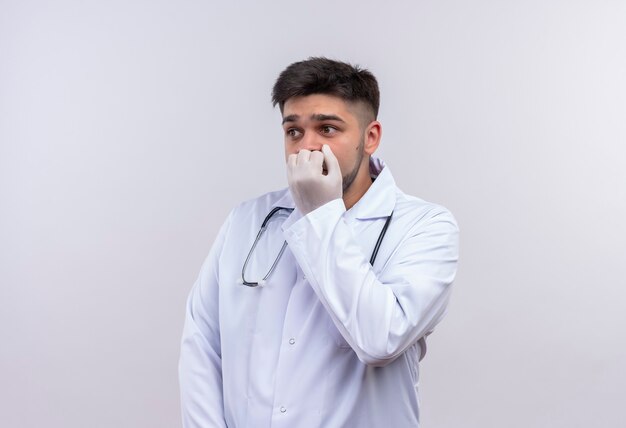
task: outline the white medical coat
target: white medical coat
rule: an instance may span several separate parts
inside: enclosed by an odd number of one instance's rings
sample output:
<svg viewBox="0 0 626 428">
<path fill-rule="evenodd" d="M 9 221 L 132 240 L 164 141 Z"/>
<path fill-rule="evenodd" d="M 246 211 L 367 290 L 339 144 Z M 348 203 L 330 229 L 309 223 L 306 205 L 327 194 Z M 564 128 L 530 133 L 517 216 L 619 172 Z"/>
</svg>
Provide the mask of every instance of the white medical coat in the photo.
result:
<svg viewBox="0 0 626 428">
<path fill-rule="evenodd" d="M 188 298 L 179 367 L 183 421 L 185 427 L 205 427 L 254 428 L 417 427 L 419 422 L 418 393 L 418 363 L 425 353 L 425 338 L 444 315 L 458 259 L 458 230 L 455 220 L 445 208 L 405 194 L 397 188 L 390 171 L 380 160 L 371 158 L 370 168 L 376 179 L 363 197 L 347 212 L 341 199 L 334 200 L 303 217 L 298 210 L 273 217 L 252 255 L 245 274 L 247 281 L 257 281 L 265 276 L 286 239 L 288 246 L 265 286 L 253 288 L 241 285 L 242 267 L 264 219 L 273 207 L 296 208 L 288 189 L 270 193 L 235 207 L 222 227 Z M 368 261 L 388 215 L 394 213 L 373 268 Z"/>
</svg>

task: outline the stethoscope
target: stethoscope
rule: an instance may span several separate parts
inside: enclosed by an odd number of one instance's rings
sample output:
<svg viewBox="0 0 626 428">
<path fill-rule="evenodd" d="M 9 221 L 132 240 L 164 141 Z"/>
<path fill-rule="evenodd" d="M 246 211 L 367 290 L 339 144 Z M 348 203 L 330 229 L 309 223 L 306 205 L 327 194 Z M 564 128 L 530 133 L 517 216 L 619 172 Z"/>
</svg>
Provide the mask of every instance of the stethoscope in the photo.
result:
<svg viewBox="0 0 626 428">
<path fill-rule="evenodd" d="M 262 234 L 266 229 L 268 223 L 272 217 L 281 210 L 286 210 L 292 212 L 294 208 L 278 207 L 274 207 L 265 218 L 250 250 L 243 265 L 241 278 L 239 282 L 241 284 L 250 287 L 265 286 L 266 281 L 275 269 L 287 246 L 287 242 L 285 240 L 275 260 L 266 275 L 262 279 L 257 282 L 250 282 L 245 279 L 245 273 L 248 263 L 259 240 Z M 378 253 L 382 241 L 385 235 L 393 214 L 393 210 L 387 218 L 385 223 L 380 233 L 370 259 L 370 264 L 373 265 Z"/>
</svg>

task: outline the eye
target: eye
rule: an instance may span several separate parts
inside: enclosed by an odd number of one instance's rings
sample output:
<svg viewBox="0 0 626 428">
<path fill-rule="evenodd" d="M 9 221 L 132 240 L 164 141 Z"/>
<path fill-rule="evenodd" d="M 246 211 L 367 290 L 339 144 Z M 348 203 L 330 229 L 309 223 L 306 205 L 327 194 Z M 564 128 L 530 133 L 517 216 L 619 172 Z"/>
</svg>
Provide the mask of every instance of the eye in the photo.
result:
<svg viewBox="0 0 626 428">
<path fill-rule="evenodd" d="M 300 131 L 294 128 L 290 128 L 285 131 L 286 136 L 291 137 L 289 138 L 295 139 L 299 138 L 302 134 Z"/>
<path fill-rule="evenodd" d="M 329 125 L 322 125 L 320 129 L 322 134 L 327 135 L 333 135 L 338 130 L 334 127 Z"/>
</svg>

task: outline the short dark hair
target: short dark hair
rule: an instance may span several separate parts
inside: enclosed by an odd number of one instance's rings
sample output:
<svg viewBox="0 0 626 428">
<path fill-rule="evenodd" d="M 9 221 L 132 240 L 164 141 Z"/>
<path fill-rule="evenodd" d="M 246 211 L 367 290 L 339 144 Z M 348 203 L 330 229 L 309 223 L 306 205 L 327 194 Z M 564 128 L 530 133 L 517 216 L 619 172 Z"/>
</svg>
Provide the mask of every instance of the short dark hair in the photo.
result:
<svg viewBox="0 0 626 428">
<path fill-rule="evenodd" d="M 377 81 L 374 75 L 366 69 L 343 62 L 333 60 L 323 57 L 310 57 L 309 59 L 291 64 L 281 73 L 276 81 L 272 91 L 272 102 L 275 107 L 277 103 L 282 113 L 286 101 L 292 97 L 316 94 L 324 94 L 333 95 L 351 102 L 362 102 L 370 109 L 375 120 L 377 118 L 380 100 L 380 95 Z"/>
</svg>

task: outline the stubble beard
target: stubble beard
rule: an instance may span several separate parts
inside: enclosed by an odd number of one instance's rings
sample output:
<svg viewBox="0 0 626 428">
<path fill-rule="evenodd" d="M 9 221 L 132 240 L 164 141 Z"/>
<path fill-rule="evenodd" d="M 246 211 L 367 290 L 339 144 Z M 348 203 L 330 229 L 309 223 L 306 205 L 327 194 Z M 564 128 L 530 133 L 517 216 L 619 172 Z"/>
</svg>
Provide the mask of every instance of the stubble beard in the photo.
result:
<svg viewBox="0 0 626 428">
<path fill-rule="evenodd" d="M 364 146 L 365 136 L 362 136 L 357 149 L 358 153 L 357 155 L 357 159 L 353 168 L 350 172 L 342 176 L 342 186 L 344 195 L 353 183 L 358 173 L 364 156 Z"/>
</svg>

